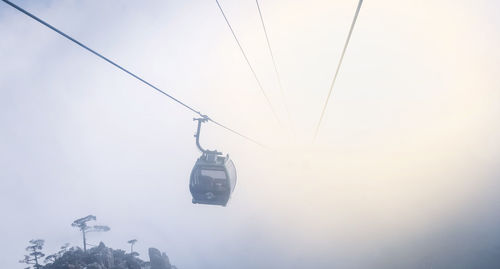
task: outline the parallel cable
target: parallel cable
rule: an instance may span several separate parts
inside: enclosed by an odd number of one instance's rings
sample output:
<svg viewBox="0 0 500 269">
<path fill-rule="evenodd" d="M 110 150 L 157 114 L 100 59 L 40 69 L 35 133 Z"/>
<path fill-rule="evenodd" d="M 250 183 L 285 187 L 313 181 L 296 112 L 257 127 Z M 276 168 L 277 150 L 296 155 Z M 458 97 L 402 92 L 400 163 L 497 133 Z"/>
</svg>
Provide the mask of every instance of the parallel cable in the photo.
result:
<svg viewBox="0 0 500 269">
<path fill-rule="evenodd" d="M 325 101 L 321 114 L 318 124 L 317 124 L 315 132 L 313 141 L 315 141 L 319 131 L 319 129 L 323 119 L 331 94 L 340 69 L 344 56 L 350 40 L 354 27 L 362 5 L 363 0 L 359 0 L 359 1 L 350 29 L 345 43 L 343 49 L 337 68 L 329 90 L 328 95 Z"/>
<path fill-rule="evenodd" d="M 71 41 L 95 55 L 116 67 L 121 70 L 150 87 L 191 111 L 200 116 L 206 118 L 210 121 L 219 126 L 239 136 L 264 148 L 268 149 L 270 148 L 261 143 L 212 119 L 211 118 L 176 98 L 157 87 L 135 74 L 128 70 L 106 57 L 92 49 L 75 39 L 56 28 L 48 23 L 22 8 L 7 0 L 2 0 L 2 1 L 35 20 L 45 26 Z"/>
<path fill-rule="evenodd" d="M 232 27 L 225 13 L 218 0 L 215 0 L 218 6 L 220 11 L 226 22 L 239 48 L 255 79 L 259 87 L 267 102 L 267 103 L 271 110 L 275 118 L 281 126 L 281 122 L 272 104 L 261 83 L 257 75 L 246 54 L 243 48 Z"/>
<path fill-rule="evenodd" d="M 293 131 L 291 116 L 289 109 L 288 103 L 282 85 L 281 77 L 278 70 L 273 51 L 271 47 L 270 41 L 268 35 L 267 29 L 265 24 L 260 6 L 258 0 L 256 0 L 256 3 L 260 18 L 263 29 L 265 35 L 268 48 L 273 64 L 276 77 L 277 77 L 278 82 L 281 96 L 283 100 L 287 114 L 291 130 Z"/>
<path fill-rule="evenodd" d="M 222 128 L 227 130 L 245 139 L 250 141 L 259 146 L 268 150 L 272 150 L 269 147 L 261 143 L 254 139 L 249 137 L 226 126 L 210 118 L 208 118 L 208 120 Z"/>
</svg>

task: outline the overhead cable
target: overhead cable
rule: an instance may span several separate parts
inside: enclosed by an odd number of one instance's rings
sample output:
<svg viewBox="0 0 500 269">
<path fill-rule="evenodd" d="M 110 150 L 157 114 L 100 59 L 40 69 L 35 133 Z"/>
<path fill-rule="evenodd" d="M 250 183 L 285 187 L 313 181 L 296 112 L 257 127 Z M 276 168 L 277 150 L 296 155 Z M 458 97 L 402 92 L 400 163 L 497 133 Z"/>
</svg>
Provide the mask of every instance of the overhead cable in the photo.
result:
<svg viewBox="0 0 500 269">
<path fill-rule="evenodd" d="M 289 109 L 287 100 L 282 85 L 281 77 L 278 70 L 273 51 L 271 47 L 270 41 L 268 35 L 267 29 L 264 21 L 260 5 L 258 0 L 256 0 L 256 3 L 260 18 L 263 29 L 265 35 L 268 48 L 272 61 L 274 68 L 274 69 L 278 82 L 281 96 L 283 100 L 287 114 L 291 130 L 293 131 L 291 116 Z"/>
<path fill-rule="evenodd" d="M 271 110 L 275 118 L 281 126 L 281 122 L 273 106 L 258 77 L 255 71 L 248 58 L 246 53 L 243 48 L 232 27 L 225 13 L 218 0 L 216 0 L 216 2 L 222 15 L 232 34 L 239 48 L 255 79 L 259 87 L 267 102 L 267 103 Z"/>
<path fill-rule="evenodd" d="M 362 5 L 363 0 L 359 0 L 359 2 L 352 22 L 350 28 L 347 38 L 345 42 L 337 68 L 329 89 L 329 91 L 322 110 L 321 115 L 317 124 L 313 140 L 315 141 L 317 137 L 326 109 L 336 80 L 339 73 L 340 68 L 347 48 L 354 28 L 356 22 Z"/>
<path fill-rule="evenodd" d="M 257 141 L 245 135 L 214 120 L 208 116 L 204 114 L 183 102 L 157 87 L 150 83 L 144 79 L 128 70 L 106 57 L 92 49 L 75 39 L 56 28 L 48 23 L 22 8 L 11 2 L 7 0 L 2 0 L 2 1 L 35 20 L 45 26 L 71 41 L 95 55 L 109 63 L 155 90 L 160 93 L 186 108 L 196 114 L 207 119 L 217 125 L 235 134 L 264 148 L 269 149 L 268 147 Z"/>
</svg>

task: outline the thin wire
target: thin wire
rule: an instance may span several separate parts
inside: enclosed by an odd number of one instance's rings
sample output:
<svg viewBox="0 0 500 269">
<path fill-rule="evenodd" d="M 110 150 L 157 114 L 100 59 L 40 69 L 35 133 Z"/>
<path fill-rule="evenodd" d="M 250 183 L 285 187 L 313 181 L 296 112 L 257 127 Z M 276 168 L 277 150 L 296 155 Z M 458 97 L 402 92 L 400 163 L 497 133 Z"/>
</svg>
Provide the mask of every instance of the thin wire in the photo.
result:
<svg viewBox="0 0 500 269">
<path fill-rule="evenodd" d="M 275 118 L 281 126 L 281 122 L 272 104 L 261 83 L 258 77 L 247 56 L 242 46 L 233 29 L 218 0 L 216 0 L 216 2 L 222 15 L 224 18 L 234 38 L 239 48 L 255 79 L 271 110 Z"/>
<path fill-rule="evenodd" d="M 232 129 L 210 118 L 208 118 L 209 120 L 210 121 L 222 128 L 227 130 L 237 135 L 254 143 L 268 150 L 272 150 L 269 147 L 247 136 Z"/>
<path fill-rule="evenodd" d="M 328 95 L 325 101 L 319 121 L 316 127 L 316 128 L 313 141 L 315 141 L 317 137 L 319 130 L 321 124 L 332 92 L 333 88 L 339 72 L 344 56 L 350 40 L 359 12 L 362 5 L 363 0 L 359 0 L 359 2 L 348 34 L 338 65 L 328 93 Z"/>
<path fill-rule="evenodd" d="M 40 23 L 54 31 L 68 39 L 85 49 L 99 57 L 118 68 L 137 79 L 164 95 L 170 98 L 198 115 L 202 116 L 201 112 L 198 111 L 174 97 L 158 88 L 140 77 L 131 72 L 104 56 L 90 48 L 68 35 L 51 25 L 39 18 L 18 6 L 7 0 L 1 0 L 10 5 L 16 9 L 27 15 Z"/>
<path fill-rule="evenodd" d="M 258 0 L 256 0 L 256 3 L 258 10 L 261 22 L 266 39 L 269 52 L 273 63 L 274 69 L 278 82 L 281 96 L 285 105 L 285 107 L 287 114 L 290 126 L 293 132 L 291 116 L 289 109 L 288 103 L 283 89 L 282 84 L 281 77 L 279 73 L 272 48 L 270 42 L 265 24 L 260 6 Z"/>
<path fill-rule="evenodd" d="M 212 122 L 217 125 L 235 134 L 260 146 L 264 148 L 269 149 L 270 148 L 257 141 L 218 122 L 203 114 L 199 111 L 188 105 L 176 98 L 155 86 L 138 76 L 104 56 L 90 48 L 46 22 L 22 8 L 7 0 L 2 0 L 2 1 L 35 20 L 66 38 L 109 63 L 116 67 L 152 88 L 158 92 L 168 97 L 179 104 L 191 111 L 203 117 L 208 118 Z"/>
</svg>

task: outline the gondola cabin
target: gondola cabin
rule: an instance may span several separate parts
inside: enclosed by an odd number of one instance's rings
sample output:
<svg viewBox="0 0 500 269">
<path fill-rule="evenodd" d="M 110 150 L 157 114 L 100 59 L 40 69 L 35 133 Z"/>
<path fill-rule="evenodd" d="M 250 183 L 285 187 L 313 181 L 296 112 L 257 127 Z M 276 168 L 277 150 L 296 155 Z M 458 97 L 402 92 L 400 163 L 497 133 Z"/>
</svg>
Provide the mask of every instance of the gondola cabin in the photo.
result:
<svg viewBox="0 0 500 269">
<path fill-rule="evenodd" d="M 190 180 L 190 191 L 193 197 L 192 202 L 195 204 L 202 204 L 226 206 L 226 205 L 235 187 L 237 178 L 235 166 L 229 156 L 224 157 L 216 154 L 204 153 L 196 162 L 191 173 Z"/>
</svg>

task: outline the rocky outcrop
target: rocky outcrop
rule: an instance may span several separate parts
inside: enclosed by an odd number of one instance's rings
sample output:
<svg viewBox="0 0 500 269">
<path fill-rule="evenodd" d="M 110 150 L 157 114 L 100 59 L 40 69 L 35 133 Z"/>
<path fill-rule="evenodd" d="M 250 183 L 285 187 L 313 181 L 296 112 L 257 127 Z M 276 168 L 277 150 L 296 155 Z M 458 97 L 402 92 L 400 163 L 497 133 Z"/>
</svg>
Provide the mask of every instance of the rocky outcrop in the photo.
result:
<svg viewBox="0 0 500 269">
<path fill-rule="evenodd" d="M 95 260 L 94 263 L 104 266 L 104 268 L 113 268 L 115 264 L 114 259 L 114 255 L 112 249 L 108 248 L 101 242 L 97 247 L 93 248 L 88 251 L 89 256 L 92 257 L 92 260 Z"/>
<path fill-rule="evenodd" d="M 154 248 L 149 249 L 150 262 L 143 261 L 137 257 L 137 253 L 129 254 L 122 250 L 114 250 L 105 246 L 102 242 L 98 246 L 90 249 L 85 253 L 81 248 L 72 248 L 66 252 L 52 263 L 50 263 L 42 267 L 42 269 L 176 269 L 176 267 L 171 265 L 167 255 Z"/>
<path fill-rule="evenodd" d="M 164 253 L 161 253 L 158 249 L 154 248 L 149 248 L 150 268 L 151 269 L 172 269 L 168 256 Z"/>
</svg>

